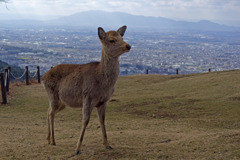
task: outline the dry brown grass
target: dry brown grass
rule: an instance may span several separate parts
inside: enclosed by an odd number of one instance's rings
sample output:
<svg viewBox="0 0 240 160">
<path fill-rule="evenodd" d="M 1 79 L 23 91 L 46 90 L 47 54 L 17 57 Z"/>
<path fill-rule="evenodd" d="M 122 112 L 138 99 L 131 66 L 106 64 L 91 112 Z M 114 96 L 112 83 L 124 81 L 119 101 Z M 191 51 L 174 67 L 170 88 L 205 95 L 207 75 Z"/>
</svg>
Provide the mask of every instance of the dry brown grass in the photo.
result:
<svg viewBox="0 0 240 160">
<path fill-rule="evenodd" d="M 1 139 L 0 144 L 0 159 L 101 159 L 212 159 L 240 159 L 240 106 L 239 108 L 240 96 L 240 71 L 230 71 L 228 72 L 218 72 L 207 74 L 203 74 L 180 76 L 139 75 L 135 76 L 120 77 L 116 89 L 115 93 L 108 105 L 106 116 L 106 124 L 109 141 L 114 150 L 106 150 L 102 144 L 102 138 L 100 126 L 97 118 L 96 109 L 93 113 L 84 138 L 84 144 L 82 154 L 75 156 L 74 151 L 80 132 L 81 126 L 81 109 L 74 109 L 68 108 L 56 115 L 55 122 L 56 146 L 52 146 L 47 144 L 46 136 L 47 132 L 46 119 L 48 104 L 46 93 L 41 85 L 19 86 L 14 87 L 17 93 L 7 106 L 0 106 L 0 135 Z"/>
</svg>

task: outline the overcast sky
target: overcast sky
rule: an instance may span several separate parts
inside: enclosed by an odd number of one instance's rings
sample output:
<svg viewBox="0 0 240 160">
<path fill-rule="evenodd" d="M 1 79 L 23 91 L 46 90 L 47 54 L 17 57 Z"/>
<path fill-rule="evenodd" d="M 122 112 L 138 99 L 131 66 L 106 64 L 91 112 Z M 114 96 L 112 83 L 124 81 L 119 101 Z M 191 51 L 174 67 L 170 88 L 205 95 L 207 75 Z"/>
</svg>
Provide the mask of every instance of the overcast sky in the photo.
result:
<svg viewBox="0 0 240 160">
<path fill-rule="evenodd" d="M 152 16 L 159 17 L 164 17 L 173 19 L 178 20 L 186 20 L 191 21 L 204 20 L 208 20 L 222 24 L 234 25 L 235 26 L 240 26 L 240 0 L 8 0 L 7 10 L 5 4 L 0 2 L 0 19 L 6 18 L 10 18 L 22 16 L 24 18 L 40 18 L 45 19 L 52 18 L 60 16 L 69 15 L 80 12 L 84 11 L 93 10 L 116 11 L 124 12 L 136 15 Z M 18 16 L 14 15 L 17 14 Z"/>
</svg>

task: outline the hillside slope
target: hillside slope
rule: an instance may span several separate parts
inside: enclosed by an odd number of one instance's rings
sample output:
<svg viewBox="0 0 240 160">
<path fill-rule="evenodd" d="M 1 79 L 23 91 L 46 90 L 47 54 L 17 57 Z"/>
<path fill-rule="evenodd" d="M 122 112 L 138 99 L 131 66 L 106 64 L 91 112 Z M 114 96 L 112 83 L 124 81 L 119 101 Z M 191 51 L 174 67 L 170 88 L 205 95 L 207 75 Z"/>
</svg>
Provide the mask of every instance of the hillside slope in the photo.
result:
<svg viewBox="0 0 240 160">
<path fill-rule="evenodd" d="M 214 119 L 218 118 L 215 123 L 220 123 L 222 119 L 231 119 L 240 115 L 239 109 L 240 95 L 240 70 L 235 70 L 233 71 L 226 71 L 201 74 L 179 75 L 168 76 L 154 75 L 140 75 L 125 77 L 120 77 L 119 83 L 122 83 L 117 86 L 115 95 L 120 102 L 119 109 L 131 113 L 135 112 L 144 116 L 150 116 L 154 114 L 156 118 L 170 118 L 174 119 L 183 118 L 210 118 L 214 115 Z M 234 127 L 240 127 L 239 125 Z"/>
<path fill-rule="evenodd" d="M 240 70 L 216 72 L 201 74 L 167 76 L 157 75 L 137 75 L 133 76 L 119 77 L 114 94 L 107 106 L 106 121 L 107 131 L 110 143 L 114 149 L 112 150 L 105 150 L 102 144 L 102 137 L 95 109 L 91 117 L 84 140 L 83 153 L 78 156 L 74 156 L 74 150 L 80 133 L 81 123 L 81 109 L 73 109 L 67 108 L 63 111 L 57 114 L 55 120 L 55 132 L 57 146 L 47 145 L 46 137 L 47 131 L 46 120 L 46 116 L 48 105 L 48 99 L 42 85 L 33 85 L 15 88 L 17 93 L 11 101 L 9 105 L 0 105 L 0 128 L 1 146 L 0 151 L 1 159 L 110 159 L 240 159 L 240 109 L 239 105 L 240 101 Z"/>
</svg>

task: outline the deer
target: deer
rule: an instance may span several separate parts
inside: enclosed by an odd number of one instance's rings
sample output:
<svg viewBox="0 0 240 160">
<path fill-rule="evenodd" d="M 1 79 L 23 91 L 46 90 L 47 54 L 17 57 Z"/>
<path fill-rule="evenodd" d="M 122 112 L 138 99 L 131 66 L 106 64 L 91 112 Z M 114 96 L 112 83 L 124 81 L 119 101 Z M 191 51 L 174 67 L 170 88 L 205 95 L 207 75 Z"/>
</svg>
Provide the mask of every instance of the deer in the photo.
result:
<svg viewBox="0 0 240 160">
<path fill-rule="evenodd" d="M 90 120 L 91 113 L 93 108 L 97 108 L 98 117 L 102 131 L 103 140 L 103 144 L 106 149 L 112 149 L 107 139 L 107 135 L 105 125 L 105 114 L 107 103 L 114 92 L 114 88 L 118 78 L 120 70 L 119 59 L 120 55 L 126 52 L 130 52 L 131 46 L 123 40 L 123 37 L 127 28 L 128 27 L 124 25 L 116 31 L 111 31 L 105 32 L 103 28 L 99 27 L 98 30 L 98 36 L 100 41 L 102 45 L 101 56 L 101 62 L 92 62 L 85 64 L 60 64 L 54 67 L 44 74 L 42 78 L 43 84 L 48 96 L 49 102 L 49 107 L 47 115 L 48 133 L 47 137 L 48 143 L 52 145 L 56 145 L 55 141 L 54 132 L 54 118 L 56 114 L 61 111 L 67 106 L 73 108 L 82 108 L 82 127 L 80 135 L 75 152 L 76 155 L 81 154 L 82 144 L 86 128 Z"/>
</svg>

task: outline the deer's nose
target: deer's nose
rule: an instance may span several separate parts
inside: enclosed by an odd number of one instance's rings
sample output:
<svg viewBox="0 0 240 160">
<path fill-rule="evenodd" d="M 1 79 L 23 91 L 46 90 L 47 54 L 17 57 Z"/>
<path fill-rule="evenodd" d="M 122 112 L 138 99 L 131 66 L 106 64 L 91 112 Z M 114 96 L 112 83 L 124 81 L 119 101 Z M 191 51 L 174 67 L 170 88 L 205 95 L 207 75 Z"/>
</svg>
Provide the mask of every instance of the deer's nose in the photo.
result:
<svg viewBox="0 0 240 160">
<path fill-rule="evenodd" d="M 130 45 L 126 45 L 126 49 L 130 50 L 131 48 L 131 46 Z"/>
</svg>

